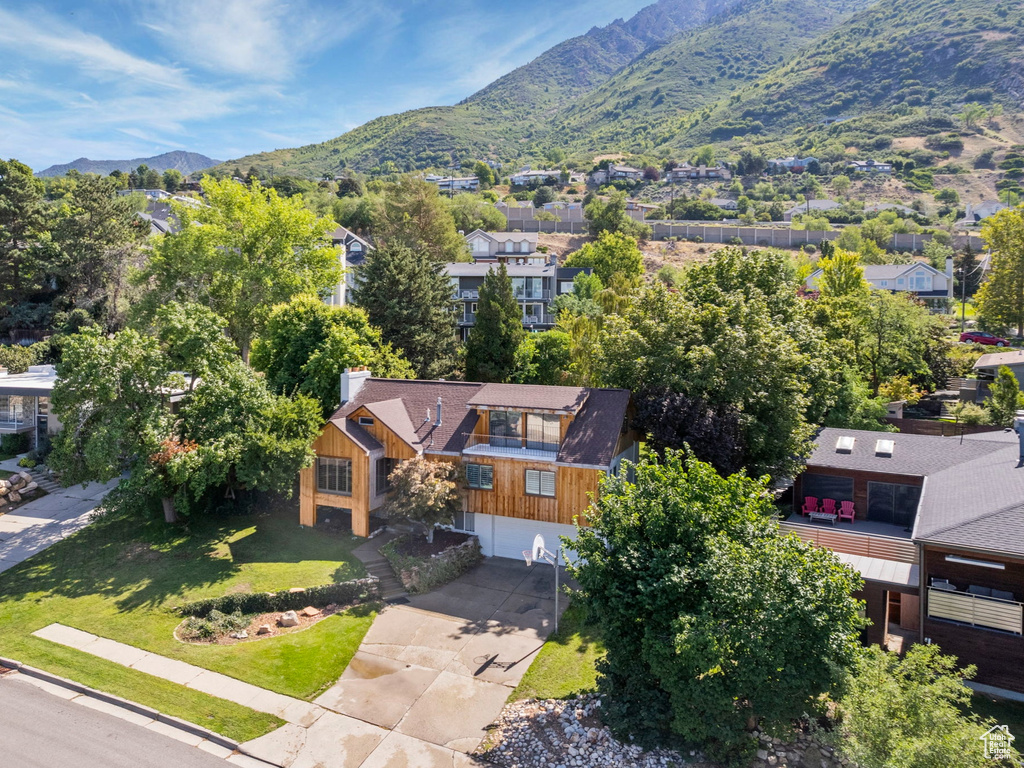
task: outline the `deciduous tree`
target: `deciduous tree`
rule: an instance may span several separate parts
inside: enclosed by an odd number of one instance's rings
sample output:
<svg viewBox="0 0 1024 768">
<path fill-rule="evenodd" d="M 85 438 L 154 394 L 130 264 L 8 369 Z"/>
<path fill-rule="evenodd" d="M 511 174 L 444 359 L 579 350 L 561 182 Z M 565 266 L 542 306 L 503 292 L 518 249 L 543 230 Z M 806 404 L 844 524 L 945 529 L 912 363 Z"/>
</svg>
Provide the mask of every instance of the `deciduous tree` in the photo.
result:
<svg viewBox="0 0 1024 768">
<path fill-rule="evenodd" d="M 1018 336 L 1024 335 L 1024 207 L 1001 210 L 982 223 L 982 237 L 992 252 L 989 276 L 977 293 L 976 300 L 979 316 L 991 326 L 1014 328 Z"/>
<path fill-rule="evenodd" d="M 432 542 L 437 525 L 452 525 L 455 514 L 461 509 L 460 472 L 458 465 L 447 462 L 431 461 L 420 456 L 402 462 L 394 469 L 389 478 L 391 493 L 382 511 L 386 517 L 408 520 L 424 527 L 427 541 Z"/>
<path fill-rule="evenodd" d="M 626 213 L 626 193 L 617 191 L 610 194 L 606 202 L 595 197 L 590 203 L 585 206 L 584 214 L 589 223 L 590 234 L 597 237 L 604 233 L 620 233 L 642 239 L 650 237 L 650 227 L 629 217 Z"/>
<path fill-rule="evenodd" d="M 403 176 L 397 181 L 386 185 L 377 200 L 378 209 L 374 217 L 373 230 L 376 240 L 383 245 L 397 246 L 404 245 L 421 257 L 441 263 L 468 260 L 468 247 L 464 239 L 458 234 L 453 217 L 445 202 L 441 197 L 437 186 L 411 176 Z"/>
<path fill-rule="evenodd" d="M 1000 366 L 993 382 L 990 387 L 991 395 L 986 404 L 993 424 L 1003 427 L 1012 426 L 1016 412 L 1020 408 L 1024 407 L 1024 393 L 1021 392 L 1019 383 L 1011 368 L 1007 366 Z"/>
<path fill-rule="evenodd" d="M 565 261 L 565 267 L 590 267 L 604 285 L 608 285 L 615 274 L 620 273 L 628 278 L 637 277 L 643 274 L 643 258 L 635 238 L 616 232 L 604 232 L 595 241 L 586 243 L 578 250 L 569 255 Z"/>
</svg>

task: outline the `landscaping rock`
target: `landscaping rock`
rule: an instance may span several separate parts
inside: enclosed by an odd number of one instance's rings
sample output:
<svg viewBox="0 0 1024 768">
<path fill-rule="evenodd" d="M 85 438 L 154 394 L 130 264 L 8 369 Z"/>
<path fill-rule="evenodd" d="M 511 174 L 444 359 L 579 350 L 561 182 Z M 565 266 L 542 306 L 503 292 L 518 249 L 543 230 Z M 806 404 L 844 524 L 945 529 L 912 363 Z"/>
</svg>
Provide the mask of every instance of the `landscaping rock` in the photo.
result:
<svg viewBox="0 0 1024 768">
<path fill-rule="evenodd" d="M 266 635 L 272 632 L 271 625 L 264 624 L 259 626 L 256 633 L 258 635 Z"/>
<path fill-rule="evenodd" d="M 8 493 L 6 499 L 11 503 L 18 503 L 22 501 L 22 497 L 17 491 L 13 490 Z"/>
<path fill-rule="evenodd" d="M 310 606 L 305 608 L 300 612 L 302 616 L 309 617 L 314 617 L 319 616 L 323 613 L 320 609 Z"/>
<path fill-rule="evenodd" d="M 295 611 L 286 611 L 281 617 L 278 623 L 283 627 L 293 627 L 299 625 L 299 620 Z"/>
<path fill-rule="evenodd" d="M 297 587 L 293 587 L 288 590 L 290 594 L 291 593 L 294 594 L 303 593 L 306 591 L 305 588 Z"/>
<path fill-rule="evenodd" d="M 241 630 L 239 631 L 230 633 L 230 637 L 234 639 L 239 639 L 239 640 L 248 638 L 248 632 L 245 630 Z"/>
</svg>

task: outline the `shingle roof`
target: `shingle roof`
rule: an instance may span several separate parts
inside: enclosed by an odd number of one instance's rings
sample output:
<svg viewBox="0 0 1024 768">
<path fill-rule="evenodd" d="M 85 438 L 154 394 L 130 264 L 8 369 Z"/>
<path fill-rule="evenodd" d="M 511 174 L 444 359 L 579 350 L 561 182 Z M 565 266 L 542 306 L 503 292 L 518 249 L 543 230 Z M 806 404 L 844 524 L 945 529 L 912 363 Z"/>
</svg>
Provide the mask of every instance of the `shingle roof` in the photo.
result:
<svg viewBox="0 0 1024 768">
<path fill-rule="evenodd" d="M 559 462 L 605 467 L 610 464 L 615 455 L 615 449 L 624 424 L 630 399 L 630 391 L 622 389 L 591 389 L 581 412 L 572 422 L 562 443 L 558 457 Z"/>
<path fill-rule="evenodd" d="M 941 438 L 933 436 L 831 428 L 824 428 L 816 438 L 816 447 L 807 461 L 807 466 L 813 466 L 877 472 L 913 476 L 929 476 L 955 465 L 964 463 L 991 452 L 993 448 L 989 441 L 976 440 L 960 442 L 951 438 Z M 891 456 L 880 456 L 875 453 L 876 442 L 881 439 L 893 440 L 894 448 Z M 850 436 L 855 438 L 853 450 L 849 453 L 839 453 L 835 447 L 840 436 Z"/>
<path fill-rule="evenodd" d="M 976 362 L 973 367 L 976 369 L 980 368 L 997 367 L 1005 365 L 1015 365 L 1024 364 L 1024 350 L 1017 350 L 1017 351 L 983 354 Z"/>
<path fill-rule="evenodd" d="M 368 451 L 382 447 L 369 433 L 346 417 L 363 407 L 417 451 L 459 453 L 464 449 L 467 437 L 473 431 L 478 418 L 475 406 L 489 405 L 512 408 L 579 411 L 569 426 L 557 457 L 557 462 L 606 467 L 611 463 L 626 416 L 630 395 L 629 390 L 433 381 L 400 380 L 369 378 L 352 399 L 332 415 L 331 421 Z M 441 426 L 435 426 L 436 403 L 440 396 L 442 404 Z"/>
<path fill-rule="evenodd" d="M 530 409 L 577 412 L 587 398 L 587 390 L 580 387 L 571 387 L 509 384 L 485 384 L 467 403 L 468 407 L 484 406 L 494 408 L 507 407 L 511 409 Z"/>
</svg>

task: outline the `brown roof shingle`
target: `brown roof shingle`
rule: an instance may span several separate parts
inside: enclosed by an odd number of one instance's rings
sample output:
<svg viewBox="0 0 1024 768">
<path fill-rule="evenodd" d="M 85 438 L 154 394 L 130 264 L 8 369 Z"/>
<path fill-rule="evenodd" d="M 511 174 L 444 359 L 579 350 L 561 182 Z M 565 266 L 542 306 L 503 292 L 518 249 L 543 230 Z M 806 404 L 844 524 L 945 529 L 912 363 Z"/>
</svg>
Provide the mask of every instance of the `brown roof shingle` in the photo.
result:
<svg viewBox="0 0 1024 768">
<path fill-rule="evenodd" d="M 466 402 L 468 407 L 476 407 L 548 410 L 576 413 L 586 400 L 588 390 L 581 387 L 571 387 L 515 384 L 482 384 L 479 392 Z"/>
</svg>

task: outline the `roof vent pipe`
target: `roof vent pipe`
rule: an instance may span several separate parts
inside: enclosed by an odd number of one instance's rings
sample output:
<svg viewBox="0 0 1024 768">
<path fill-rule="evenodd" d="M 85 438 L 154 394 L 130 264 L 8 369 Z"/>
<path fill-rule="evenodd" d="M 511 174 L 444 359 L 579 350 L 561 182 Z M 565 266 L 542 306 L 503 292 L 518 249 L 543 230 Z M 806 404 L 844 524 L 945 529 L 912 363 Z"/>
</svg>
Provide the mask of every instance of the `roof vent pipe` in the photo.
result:
<svg viewBox="0 0 1024 768">
<path fill-rule="evenodd" d="M 436 409 L 436 413 L 435 426 L 439 427 L 442 423 L 442 398 L 439 396 L 437 400 Z"/>
<path fill-rule="evenodd" d="M 1015 415 L 1013 428 L 1018 435 L 1020 447 L 1018 467 L 1024 466 L 1024 410 L 1018 410 Z"/>
</svg>

